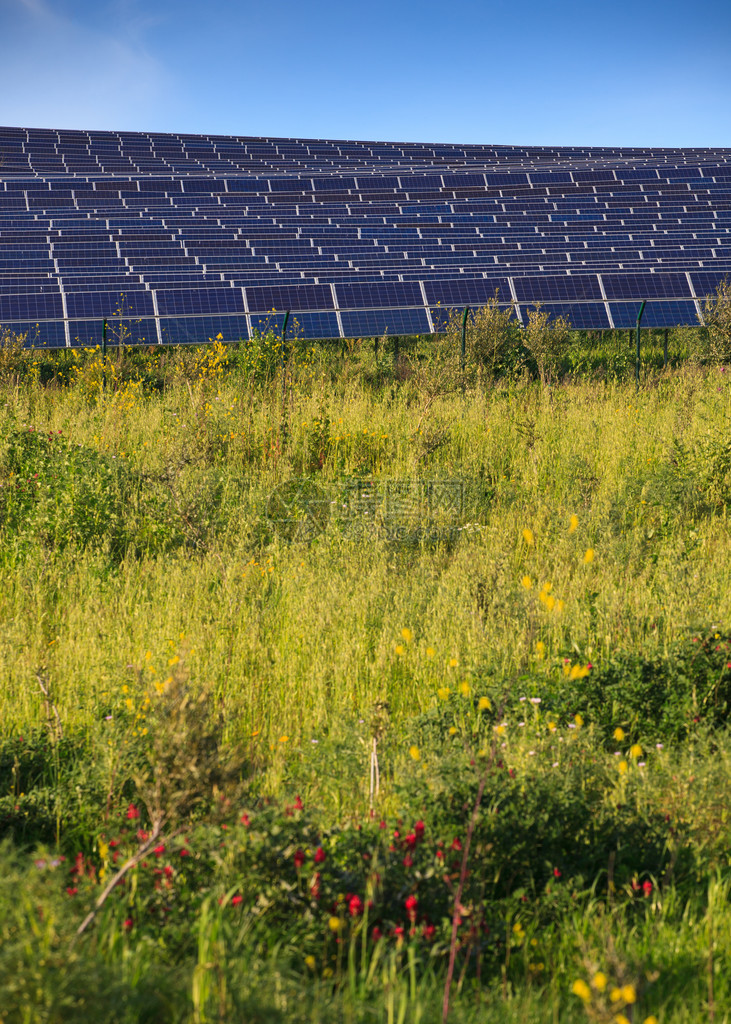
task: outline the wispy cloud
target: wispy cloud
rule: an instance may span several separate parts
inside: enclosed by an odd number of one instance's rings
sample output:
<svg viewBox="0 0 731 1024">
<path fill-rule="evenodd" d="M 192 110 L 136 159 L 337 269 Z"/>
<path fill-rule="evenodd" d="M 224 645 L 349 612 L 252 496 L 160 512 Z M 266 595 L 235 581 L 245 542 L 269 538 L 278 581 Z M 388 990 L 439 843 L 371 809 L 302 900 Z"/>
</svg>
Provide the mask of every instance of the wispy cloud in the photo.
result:
<svg viewBox="0 0 731 1024">
<path fill-rule="evenodd" d="M 116 18 L 122 5 L 112 5 L 102 23 L 84 17 L 83 8 L 51 4 L 44 0 L 0 0 L 0 50 L 5 82 L 17 83 L 17 88 L 4 90 L 0 118 L 5 124 L 62 127 L 155 127 L 150 120 L 153 111 L 166 105 L 168 96 L 174 93 L 175 77 L 149 49 L 145 42 L 145 34 L 151 23 L 135 4 L 126 4 L 129 18 Z"/>
</svg>

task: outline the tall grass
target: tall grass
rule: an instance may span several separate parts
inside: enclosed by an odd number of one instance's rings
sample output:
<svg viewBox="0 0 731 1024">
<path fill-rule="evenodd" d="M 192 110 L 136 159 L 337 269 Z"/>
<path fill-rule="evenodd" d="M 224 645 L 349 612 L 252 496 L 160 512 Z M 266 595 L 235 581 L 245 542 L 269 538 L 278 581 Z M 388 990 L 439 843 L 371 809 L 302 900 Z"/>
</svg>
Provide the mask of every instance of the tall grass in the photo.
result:
<svg viewBox="0 0 731 1024">
<path fill-rule="evenodd" d="M 731 389 L 726 370 L 691 361 L 662 370 L 662 337 L 656 338 L 638 390 L 625 334 L 589 345 L 574 338 L 564 352 L 561 379 L 543 387 L 519 366 L 503 379 L 472 365 L 463 375 L 456 354 L 415 346 L 397 360 L 357 343 L 341 353 L 295 345 L 283 374 L 275 341 L 229 350 L 16 356 L 0 384 L 0 722 L 0 826 L 18 849 L 6 848 L 3 978 L 19 977 L 12 1007 L 31 1006 L 23 1019 L 176 1020 L 439 1020 L 448 937 L 433 955 L 418 941 L 377 943 L 336 903 L 327 913 L 349 923 L 347 935 L 303 907 L 301 875 L 286 875 L 299 843 L 310 857 L 317 836 L 329 835 L 341 896 L 355 892 L 364 852 L 379 850 L 390 866 L 375 901 L 442 892 L 437 861 L 412 878 L 371 835 L 382 815 L 389 831 L 422 816 L 447 842 L 467 820 L 484 757 L 511 775 L 489 782 L 471 866 L 495 893 L 479 897 L 509 932 L 484 953 L 485 977 L 475 976 L 474 935 L 461 948 L 451 1013 L 454 1020 L 645 1020 L 720 1020 L 730 1005 L 722 967 L 729 913 L 723 796 L 728 779 L 726 644 L 730 618 Z M 229 855 L 220 852 L 228 835 L 201 812 L 178 830 L 203 828 L 194 867 L 180 884 L 189 908 L 171 931 L 144 932 L 140 908 L 147 870 L 135 864 L 129 897 L 111 898 L 77 946 L 72 937 L 111 863 L 108 838 L 135 844 L 124 809 L 143 804 L 137 784 L 154 749 L 154 703 L 171 682 L 206 696 L 221 748 L 243 750 L 251 806 L 275 816 L 256 841 L 242 832 Z M 73 896 L 16 850 L 40 840 L 94 862 Z M 372 493 L 395 495 L 406 485 L 422 496 L 429 487 L 457 485 L 461 508 L 373 504 Z M 597 972 L 637 989 L 637 1004 L 605 997 Z M 563 850 L 566 891 L 551 895 L 548 858 Z M 650 880 L 649 851 L 657 858 L 651 899 L 638 899 L 630 884 Z M 294 794 L 314 811 L 308 826 L 291 811 Z M 381 792 L 368 786 L 373 751 L 381 762 Z M 88 973 L 102 972 L 106 995 L 90 996 Z M 498 812 L 514 824 L 498 836 L 487 825 Z M 670 338 L 673 358 L 694 343 L 678 333 Z M 652 752 L 643 775 L 630 743 Z M 232 894 L 242 893 L 242 914 L 232 917 Z M 313 530 L 299 529 L 308 510 L 316 510 Z M 292 493 L 300 493 L 300 512 L 286 512 Z M 583 979 L 591 998 L 570 992 Z M 653 693 L 667 713 L 648 710 Z M 245 860 L 260 841 L 261 859 Z"/>
</svg>

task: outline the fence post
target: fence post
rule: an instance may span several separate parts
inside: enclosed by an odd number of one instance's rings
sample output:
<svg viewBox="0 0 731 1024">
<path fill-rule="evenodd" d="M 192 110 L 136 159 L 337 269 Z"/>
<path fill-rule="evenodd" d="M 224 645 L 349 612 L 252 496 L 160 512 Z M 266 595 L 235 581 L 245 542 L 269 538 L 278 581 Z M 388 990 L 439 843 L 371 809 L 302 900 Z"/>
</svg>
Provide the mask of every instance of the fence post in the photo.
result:
<svg viewBox="0 0 731 1024">
<path fill-rule="evenodd" d="M 635 375 L 636 381 L 636 390 L 639 390 L 640 372 L 640 325 L 647 301 L 642 301 L 642 302 L 637 315 L 636 326 L 636 371 Z"/>
<path fill-rule="evenodd" d="M 466 361 L 466 328 L 467 318 L 470 311 L 470 307 L 466 305 L 462 319 L 461 344 L 461 369 L 464 373 Z"/>
<path fill-rule="evenodd" d="M 285 314 L 282 330 L 281 357 L 282 379 L 282 418 L 281 437 L 282 441 L 281 448 L 283 454 L 287 446 L 288 435 L 287 408 L 286 405 L 287 398 L 286 369 L 286 331 L 290 313 L 288 310 Z"/>
<path fill-rule="evenodd" d="M 287 356 L 286 347 L 286 332 L 290 313 L 288 310 L 285 314 L 282 330 L 281 349 L 281 355 L 282 367 L 284 368 Z"/>
</svg>

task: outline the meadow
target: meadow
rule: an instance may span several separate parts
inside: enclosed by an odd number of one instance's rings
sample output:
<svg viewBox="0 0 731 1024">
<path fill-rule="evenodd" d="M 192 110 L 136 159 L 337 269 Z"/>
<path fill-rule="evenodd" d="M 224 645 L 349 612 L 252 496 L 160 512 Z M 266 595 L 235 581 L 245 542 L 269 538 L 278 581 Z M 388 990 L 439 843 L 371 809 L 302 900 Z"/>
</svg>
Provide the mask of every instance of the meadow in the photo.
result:
<svg viewBox="0 0 731 1024">
<path fill-rule="evenodd" d="M 566 330 L 556 345 L 493 330 L 472 331 L 463 367 L 454 330 L 434 339 L 317 345 L 262 335 L 247 343 L 180 349 L 46 351 L 5 343 L 0 358 L 0 1022 L 102 1021 L 539 1022 L 662 1024 L 731 1020 L 729 821 L 731 670 L 731 388 L 727 366 L 712 359 L 700 328 L 672 331 L 665 365 L 662 333 L 646 338 L 638 388 L 628 332 L 591 337 Z"/>
</svg>

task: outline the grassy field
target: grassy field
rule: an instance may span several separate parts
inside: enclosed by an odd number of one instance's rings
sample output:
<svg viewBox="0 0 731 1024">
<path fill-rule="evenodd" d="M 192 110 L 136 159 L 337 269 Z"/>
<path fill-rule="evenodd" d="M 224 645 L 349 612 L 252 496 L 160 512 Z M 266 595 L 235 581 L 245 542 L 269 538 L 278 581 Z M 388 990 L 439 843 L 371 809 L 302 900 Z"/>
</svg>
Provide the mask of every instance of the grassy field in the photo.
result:
<svg viewBox="0 0 731 1024">
<path fill-rule="evenodd" d="M 725 368 L 698 359 L 699 331 L 672 331 L 665 369 L 661 333 L 646 342 L 639 390 L 627 332 L 595 340 L 572 334 L 542 385 L 530 359 L 516 358 L 497 375 L 471 355 L 463 372 L 452 343 L 403 343 L 398 356 L 364 341 L 331 348 L 292 343 L 284 371 L 278 341 L 269 335 L 246 345 L 167 351 L 6 352 L 0 362 L 0 886 L 0 1021 L 421 1021 L 718 1022 L 731 1019 L 728 790 L 731 750 L 727 727 L 731 696 L 731 389 Z"/>
</svg>

